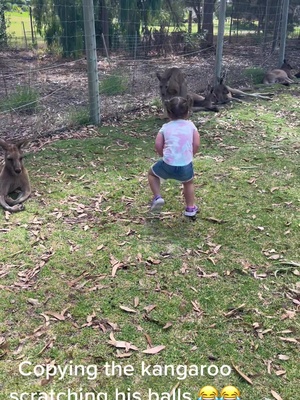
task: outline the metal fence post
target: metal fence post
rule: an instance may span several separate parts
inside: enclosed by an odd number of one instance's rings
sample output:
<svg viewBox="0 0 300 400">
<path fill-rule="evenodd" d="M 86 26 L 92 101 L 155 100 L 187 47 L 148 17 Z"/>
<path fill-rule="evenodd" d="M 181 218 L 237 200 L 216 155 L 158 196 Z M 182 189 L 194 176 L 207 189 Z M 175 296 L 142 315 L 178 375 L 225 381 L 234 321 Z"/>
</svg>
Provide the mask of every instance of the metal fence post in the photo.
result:
<svg viewBox="0 0 300 400">
<path fill-rule="evenodd" d="M 225 28 L 226 8 L 226 0 L 221 0 L 220 3 L 219 14 L 219 18 L 217 41 L 216 51 L 215 72 L 214 81 L 216 85 L 219 77 L 220 78 L 221 71 L 222 65 L 222 55 L 223 51 L 224 33 Z"/>
<path fill-rule="evenodd" d="M 282 12 L 281 25 L 280 44 L 279 53 L 278 67 L 282 67 L 281 66 L 285 57 L 285 50 L 286 44 L 287 30 L 288 16 L 289 4 L 289 0 L 283 0 Z"/>
<path fill-rule="evenodd" d="M 89 100 L 89 105 L 91 122 L 96 125 L 100 125 L 100 102 L 99 89 L 98 72 L 97 59 L 96 42 L 93 0 L 83 0 L 84 34 L 85 32 L 85 43 L 87 63 L 88 80 Z"/>
</svg>

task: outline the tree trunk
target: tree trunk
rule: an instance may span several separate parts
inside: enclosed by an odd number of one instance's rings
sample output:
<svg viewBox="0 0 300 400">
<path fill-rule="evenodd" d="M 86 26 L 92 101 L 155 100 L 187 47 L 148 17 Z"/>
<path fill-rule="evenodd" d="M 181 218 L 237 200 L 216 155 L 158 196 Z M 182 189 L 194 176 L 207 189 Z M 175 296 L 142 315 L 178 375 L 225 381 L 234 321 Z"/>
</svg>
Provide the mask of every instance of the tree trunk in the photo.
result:
<svg viewBox="0 0 300 400">
<path fill-rule="evenodd" d="M 234 2 L 232 2 L 231 12 L 230 17 L 230 21 L 229 36 L 229 43 L 233 42 L 232 41 L 232 27 L 233 23 L 234 9 Z"/>
<path fill-rule="evenodd" d="M 106 48 L 108 49 L 110 48 L 109 43 L 109 23 L 108 12 L 106 4 L 106 0 L 99 0 L 99 19 L 101 28 L 101 32 L 100 32 L 102 37 L 104 37 Z M 101 46 L 102 48 L 104 47 L 102 46 Z"/>
<path fill-rule="evenodd" d="M 189 11 L 188 22 L 188 33 L 191 34 L 192 32 L 192 25 L 193 21 L 192 16 L 192 11 Z"/>
<path fill-rule="evenodd" d="M 198 3 L 199 3 L 198 5 L 194 4 L 193 7 L 195 13 L 197 17 L 197 33 L 200 34 L 201 32 L 201 28 L 202 28 L 201 24 L 202 20 L 202 0 L 199 0 Z"/>
<path fill-rule="evenodd" d="M 268 36 L 268 28 L 270 16 L 270 0 L 267 0 L 266 4 L 265 15 L 264 25 L 263 34 L 264 34 L 263 41 L 263 51 L 264 53 L 266 48 Z"/>
<path fill-rule="evenodd" d="M 4 5 L 1 5 L 0 3 L 0 49 L 6 48 L 8 44 L 7 41 L 6 23 L 4 11 Z"/>
<path fill-rule="evenodd" d="M 277 10 L 276 13 L 274 26 L 273 35 L 272 47 L 272 51 L 273 53 L 275 49 L 278 44 L 279 40 L 279 35 L 280 29 L 279 31 L 281 12 L 281 7 L 279 7 L 280 3 L 280 0 L 275 0 L 276 2 L 276 7 L 275 9 Z M 275 4 L 274 5 L 275 7 Z"/>
</svg>

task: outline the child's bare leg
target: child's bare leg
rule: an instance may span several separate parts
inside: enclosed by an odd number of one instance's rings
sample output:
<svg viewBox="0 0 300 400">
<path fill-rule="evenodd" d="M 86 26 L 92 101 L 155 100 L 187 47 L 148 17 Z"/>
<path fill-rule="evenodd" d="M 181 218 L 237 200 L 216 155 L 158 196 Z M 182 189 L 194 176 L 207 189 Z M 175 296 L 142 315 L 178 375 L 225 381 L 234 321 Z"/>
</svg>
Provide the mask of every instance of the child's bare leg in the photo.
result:
<svg viewBox="0 0 300 400">
<path fill-rule="evenodd" d="M 195 202 L 194 187 L 193 179 L 191 180 L 183 183 L 183 191 L 187 207 L 193 207 L 195 206 Z"/>
<path fill-rule="evenodd" d="M 160 179 L 156 176 L 153 173 L 151 169 L 150 169 L 148 173 L 148 179 L 149 185 L 154 197 L 160 196 Z"/>
</svg>

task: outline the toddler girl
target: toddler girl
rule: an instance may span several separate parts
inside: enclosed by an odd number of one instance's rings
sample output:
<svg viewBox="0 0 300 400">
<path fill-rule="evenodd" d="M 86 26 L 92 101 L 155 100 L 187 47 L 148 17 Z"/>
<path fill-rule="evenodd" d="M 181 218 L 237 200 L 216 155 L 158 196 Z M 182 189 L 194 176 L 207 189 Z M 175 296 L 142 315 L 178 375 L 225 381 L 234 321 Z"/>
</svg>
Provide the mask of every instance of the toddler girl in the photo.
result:
<svg viewBox="0 0 300 400">
<path fill-rule="evenodd" d="M 151 206 L 151 211 L 155 212 L 159 212 L 164 204 L 164 200 L 160 194 L 160 179 L 174 179 L 182 182 L 184 195 L 186 204 L 184 215 L 190 217 L 195 216 L 198 211 L 198 207 L 195 204 L 194 188 L 193 179 L 194 175 L 193 166 L 193 157 L 198 150 L 200 143 L 200 137 L 196 127 L 192 122 L 188 120 L 190 100 L 180 97 L 173 97 L 165 103 L 170 122 L 164 124 L 158 133 L 155 142 L 155 149 L 162 158 L 151 167 L 148 173 L 148 179 L 150 187 L 154 197 Z"/>
</svg>

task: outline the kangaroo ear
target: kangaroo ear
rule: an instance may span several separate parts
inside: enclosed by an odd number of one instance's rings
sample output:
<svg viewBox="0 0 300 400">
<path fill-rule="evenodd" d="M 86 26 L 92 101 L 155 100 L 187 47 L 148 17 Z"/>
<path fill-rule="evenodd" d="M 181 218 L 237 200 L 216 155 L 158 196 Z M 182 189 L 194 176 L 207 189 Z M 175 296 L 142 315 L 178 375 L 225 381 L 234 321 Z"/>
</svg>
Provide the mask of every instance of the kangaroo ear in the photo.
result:
<svg viewBox="0 0 300 400">
<path fill-rule="evenodd" d="M 27 139 L 23 139 L 19 141 L 15 144 L 18 148 L 19 149 L 20 149 L 26 145 L 27 145 L 29 141 Z"/>
<path fill-rule="evenodd" d="M 159 81 L 161 80 L 161 74 L 158 72 L 156 72 L 156 75 Z"/>
<path fill-rule="evenodd" d="M 0 146 L 5 150 L 9 149 L 8 148 L 8 143 L 5 141 L 1 139 L 0 140 Z"/>
<path fill-rule="evenodd" d="M 188 95 L 187 96 L 187 101 L 189 110 L 191 110 L 193 106 L 193 102 L 194 104 L 192 96 Z"/>
</svg>

